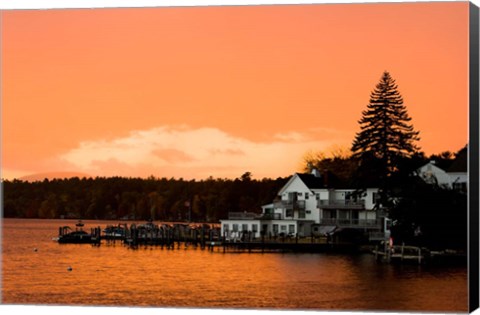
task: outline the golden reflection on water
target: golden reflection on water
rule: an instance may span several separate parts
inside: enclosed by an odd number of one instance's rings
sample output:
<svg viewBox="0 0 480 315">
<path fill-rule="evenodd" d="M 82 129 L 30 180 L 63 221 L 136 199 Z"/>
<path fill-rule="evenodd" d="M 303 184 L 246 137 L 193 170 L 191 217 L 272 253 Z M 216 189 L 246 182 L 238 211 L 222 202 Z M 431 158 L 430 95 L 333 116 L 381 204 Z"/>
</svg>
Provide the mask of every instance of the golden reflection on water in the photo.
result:
<svg viewBox="0 0 480 315">
<path fill-rule="evenodd" d="M 57 233 L 58 227 L 66 223 L 61 221 L 7 220 L 3 221 L 3 246 L 2 265 L 3 271 L 2 302 L 8 304 L 112 305 L 119 306 L 195 307 L 297 309 L 452 311 L 467 311 L 467 273 L 465 267 L 437 268 L 377 264 L 371 255 L 284 254 L 278 253 L 224 253 L 220 250 L 211 252 L 181 245 L 179 249 L 169 250 L 158 247 L 140 247 L 136 250 L 130 249 L 119 243 L 98 246 L 67 244 L 61 245 L 51 240 Z M 86 226 L 104 226 L 109 223 L 85 221 Z"/>
</svg>

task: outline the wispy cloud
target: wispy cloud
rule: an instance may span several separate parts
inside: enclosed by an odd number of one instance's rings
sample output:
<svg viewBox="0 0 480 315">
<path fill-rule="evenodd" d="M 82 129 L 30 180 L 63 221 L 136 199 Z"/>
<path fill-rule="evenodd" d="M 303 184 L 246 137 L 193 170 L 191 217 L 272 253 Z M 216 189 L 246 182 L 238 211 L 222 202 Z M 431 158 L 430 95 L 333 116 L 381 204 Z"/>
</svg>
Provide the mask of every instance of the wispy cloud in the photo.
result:
<svg viewBox="0 0 480 315">
<path fill-rule="evenodd" d="M 209 176 L 218 177 L 237 177 L 247 171 L 251 171 L 256 178 L 286 176 L 297 169 L 303 155 L 307 150 L 327 148 L 339 139 L 323 140 L 319 141 L 310 135 L 295 132 L 291 132 L 272 136 L 272 141 L 259 143 L 246 139 L 232 136 L 218 129 L 205 127 L 195 129 L 183 126 L 164 126 L 147 130 L 133 131 L 125 137 L 108 140 L 87 141 L 80 143 L 78 147 L 62 155 L 60 159 L 76 167 L 80 171 L 103 176 L 138 176 L 143 177 L 152 175 L 162 177 L 205 178 Z"/>
</svg>

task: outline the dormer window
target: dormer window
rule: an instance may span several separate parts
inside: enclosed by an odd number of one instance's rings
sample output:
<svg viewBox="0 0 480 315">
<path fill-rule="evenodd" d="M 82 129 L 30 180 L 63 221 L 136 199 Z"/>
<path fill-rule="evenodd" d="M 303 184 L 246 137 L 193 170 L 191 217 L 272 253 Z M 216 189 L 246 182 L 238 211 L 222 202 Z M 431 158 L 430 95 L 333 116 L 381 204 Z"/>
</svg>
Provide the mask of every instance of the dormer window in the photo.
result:
<svg viewBox="0 0 480 315">
<path fill-rule="evenodd" d="M 297 196 L 300 197 L 302 197 L 303 193 L 301 192 L 297 192 Z"/>
</svg>

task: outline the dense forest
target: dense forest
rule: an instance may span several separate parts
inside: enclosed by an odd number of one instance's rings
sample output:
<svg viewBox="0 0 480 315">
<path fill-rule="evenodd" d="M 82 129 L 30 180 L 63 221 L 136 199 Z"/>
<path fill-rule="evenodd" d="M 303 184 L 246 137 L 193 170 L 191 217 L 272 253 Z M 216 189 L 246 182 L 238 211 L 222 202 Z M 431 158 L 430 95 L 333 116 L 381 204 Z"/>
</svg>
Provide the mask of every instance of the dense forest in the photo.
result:
<svg viewBox="0 0 480 315">
<path fill-rule="evenodd" d="M 222 218 L 226 218 L 228 212 L 239 211 L 261 212 L 261 205 L 272 202 L 279 189 L 287 182 L 285 178 L 255 180 L 251 178 L 251 174 L 247 172 L 235 180 L 210 178 L 202 181 L 150 177 L 146 179 L 114 177 L 81 178 L 59 179 L 30 182 L 16 180 L 3 182 L 3 203 L 4 217 L 33 218 L 72 218 L 95 219 L 131 219 L 142 220 L 151 219 L 165 221 L 192 221 L 215 222 Z"/>
</svg>

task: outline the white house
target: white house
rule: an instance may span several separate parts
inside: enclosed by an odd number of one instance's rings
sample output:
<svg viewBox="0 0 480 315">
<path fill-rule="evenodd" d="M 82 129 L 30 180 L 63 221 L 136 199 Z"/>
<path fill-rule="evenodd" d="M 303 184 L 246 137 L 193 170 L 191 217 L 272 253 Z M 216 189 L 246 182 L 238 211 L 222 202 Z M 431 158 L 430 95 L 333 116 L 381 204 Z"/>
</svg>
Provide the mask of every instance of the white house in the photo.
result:
<svg viewBox="0 0 480 315">
<path fill-rule="evenodd" d="M 360 192 L 354 189 L 342 189 L 329 187 L 328 175 L 320 176 L 316 170 L 311 174 L 303 174 L 295 173 L 280 190 L 277 197 L 272 204 L 264 205 L 261 214 L 247 213 L 229 213 L 229 219 L 221 220 L 221 232 L 228 238 L 235 238 L 239 235 L 247 235 L 256 238 L 263 236 L 292 235 L 304 236 L 331 233 L 340 228 L 360 229 L 364 231 L 381 231 L 383 224 L 374 209 L 378 192 L 378 188 L 370 188 Z"/>
<path fill-rule="evenodd" d="M 435 165 L 435 161 L 431 161 L 426 164 L 418 169 L 417 171 L 419 175 L 426 183 L 431 184 L 436 184 L 440 186 L 451 188 L 452 186 L 452 179 L 450 175 L 446 171 Z"/>
<path fill-rule="evenodd" d="M 466 164 L 458 158 L 457 158 L 447 170 L 443 170 L 443 169 L 435 165 L 435 161 L 431 161 L 426 164 L 418 169 L 417 172 L 422 179 L 427 183 L 432 184 L 436 184 L 442 187 L 452 189 L 461 190 L 466 192 L 467 188 L 468 178 L 468 174 Z"/>
</svg>

